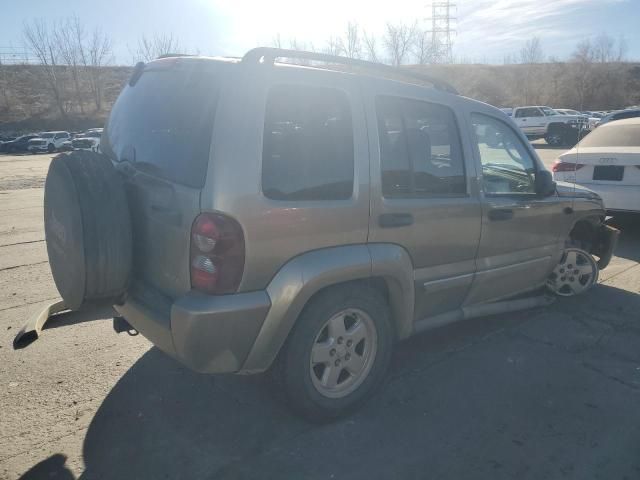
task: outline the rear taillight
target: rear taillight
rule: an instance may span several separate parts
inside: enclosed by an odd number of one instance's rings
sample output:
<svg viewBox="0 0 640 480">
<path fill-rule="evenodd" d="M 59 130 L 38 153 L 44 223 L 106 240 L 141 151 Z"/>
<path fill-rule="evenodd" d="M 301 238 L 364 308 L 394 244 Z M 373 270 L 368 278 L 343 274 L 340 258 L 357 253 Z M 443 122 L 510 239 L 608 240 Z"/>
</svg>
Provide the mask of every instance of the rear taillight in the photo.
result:
<svg viewBox="0 0 640 480">
<path fill-rule="evenodd" d="M 225 294 L 237 291 L 243 273 L 245 253 L 244 237 L 240 225 L 234 220 L 224 215 L 213 213 L 203 213 L 196 218 L 192 226 L 191 233 L 190 260 L 191 286 L 195 289 L 210 294 Z"/>
<path fill-rule="evenodd" d="M 571 172 L 576 171 L 580 169 L 585 166 L 584 164 L 556 161 L 552 166 L 552 172 L 556 173 L 557 172 Z"/>
</svg>

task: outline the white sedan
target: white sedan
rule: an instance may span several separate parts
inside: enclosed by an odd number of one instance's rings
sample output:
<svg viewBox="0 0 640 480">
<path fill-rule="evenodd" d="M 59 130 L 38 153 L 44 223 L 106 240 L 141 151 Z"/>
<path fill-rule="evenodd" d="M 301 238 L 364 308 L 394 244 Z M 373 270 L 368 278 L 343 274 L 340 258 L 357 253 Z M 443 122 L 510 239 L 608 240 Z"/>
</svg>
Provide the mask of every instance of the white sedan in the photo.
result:
<svg viewBox="0 0 640 480">
<path fill-rule="evenodd" d="M 584 186 L 597 193 L 602 197 L 607 211 L 616 212 L 640 212 L 640 118 L 631 118 L 612 122 L 602 125 L 583 139 L 573 148 L 559 157 L 552 167 L 555 180 L 575 183 Z"/>
</svg>

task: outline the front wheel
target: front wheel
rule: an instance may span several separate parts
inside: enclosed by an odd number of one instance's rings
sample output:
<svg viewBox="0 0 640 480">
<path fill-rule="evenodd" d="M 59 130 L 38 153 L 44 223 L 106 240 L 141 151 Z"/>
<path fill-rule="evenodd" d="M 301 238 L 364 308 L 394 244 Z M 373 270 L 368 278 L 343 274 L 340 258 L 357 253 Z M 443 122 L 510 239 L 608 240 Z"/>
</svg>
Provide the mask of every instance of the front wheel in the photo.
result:
<svg viewBox="0 0 640 480">
<path fill-rule="evenodd" d="M 553 127 L 549 129 L 549 131 L 544 138 L 548 145 L 555 147 L 559 147 L 564 145 L 566 140 L 565 136 L 565 132 L 561 128 L 557 127 Z"/>
<path fill-rule="evenodd" d="M 590 253 L 584 250 L 576 248 L 567 248 L 563 253 L 560 261 L 551 274 L 547 281 L 547 287 L 554 293 L 560 296 L 574 296 L 584 293 L 597 283 L 599 272 L 599 268 L 596 261 Z"/>
<path fill-rule="evenodd" d="M 326 290 L 311 301 L 301 314 L 279 358 L 279 369 L 286 395 L 292 408 L 310 421 L 319 422 L 335 419 L 353 410 L 367 399 L 383 379 L 390 360 L 394 337 L 388 306 L 378 291 L 358 284 Z"/>
<path fill-rule="evenodd" d="M 55 146 L 53 144 L 49 144 L 47 147 L 48 154 L 49 153 L 54 153 L 55 151 Z"/>
</svg>

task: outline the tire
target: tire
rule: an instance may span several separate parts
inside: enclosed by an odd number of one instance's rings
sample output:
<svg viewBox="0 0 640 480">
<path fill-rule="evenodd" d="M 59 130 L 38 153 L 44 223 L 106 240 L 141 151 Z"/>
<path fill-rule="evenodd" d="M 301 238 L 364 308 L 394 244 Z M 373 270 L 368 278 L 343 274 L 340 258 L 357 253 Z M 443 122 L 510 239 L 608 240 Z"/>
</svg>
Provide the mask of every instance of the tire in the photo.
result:
<svg viewBox="0 0 640 480">
<path fill-rule="evenodd" d="M 55 151 L 55 146 L 52 144 L 48 144 L 47 149 L 48 153 L 54 153 Z"/>
<path fill-rule="evenodd" d="M 563 126 L 559 125 L 551 125 L 549 128 L 547 133 L 544 138 L 547 144 L 554 147 L 558 147 L 563 146 L 566 140 L 565 132 Z"/>
<path fill-rule="evenodd" d="M 599 268 L 597 262 L 589 252 L 580 248 L 568 246 L 563 253 L 559 263 L 554 269 L 547 280 L 546 287 L 553 293 L 559 296 L 569 297 L 584 294 L 597 284 L 599 273 Z"/>
<path fill-rule="evenodd" d="M 130 216 L 123 183 L 108 157 L 90 152 L 77 151 L 67 154 L 60 154 L 51 161 L 45 184 L 44 211 L 45 234 L 50 266 L 57 289 L 69 309 L 78 310 L 85 307 L 117 303 L 124 295 L 130 280 L 132 257 L 132 237 Z"/>
<path fill-rule="evenodd" d="M 311 422 L 320 423 L 336 419 L 354 410 L 367 400 L 383 380 L 390 361 L 394 340 L 394 332 L 391 325 L 389 307 L 378 291 L 358 283 L 327 289 L 311 300 L 301 314 L 277 360 L 277 371 L 289 404 L 295 412 Z M 375 338 L 371 335 L 361 343 L 349 345 L 348 340 L 338 345 L 340 338 L 321 338 L 327 322 L 346 310 L 361 326 L 371 324 L 375 330 Z M 346 374 L 349 378 L 335 387 L 342 389 L 338 394 L 319 386 L 325 368 L 335 368 L 333 357 L 344 362 L 341 367 L 340 375 Z M 313 346 L 331 345 L 342 350 L 333 354 L 327 366 L 312 362 Z M 359 376 L 349 374 L 349 365 L 354 365 L 349 359 L 349 351 L 356 363 L 365 365 Z M 342 325 L 348 325 L 352 318 L 345 316 Z M 350 338 L 348 328 L 344 338 Z M 362 360 L 368 350 L 367 360 Z"/>
</svg>

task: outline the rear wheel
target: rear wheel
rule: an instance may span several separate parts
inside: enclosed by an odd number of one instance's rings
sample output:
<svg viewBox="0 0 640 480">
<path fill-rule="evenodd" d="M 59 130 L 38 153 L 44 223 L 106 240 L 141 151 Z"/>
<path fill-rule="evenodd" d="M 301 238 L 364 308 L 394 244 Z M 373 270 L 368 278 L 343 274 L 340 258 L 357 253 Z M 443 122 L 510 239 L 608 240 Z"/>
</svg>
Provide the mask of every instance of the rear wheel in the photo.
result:
<svg viewBox="0 0 640 480">
<path fill-rule="evenodd" d="M 55 146 L 52 144 L 48 144 L 47 149 L 48 152 L 50 153 L 54 153 L 55 151 Z"/>
<path fill-rule="evenodd" d="M 357 285 L 326 290 L 311 301 L 300 316 L 278 360 L 282 384 L 292 408 L 310 421 L 320 422 L 334 419 L 351 411 L 365 401 L 382 381 L 390 360 L 393 342 L 393 333 L 387 304 L 374 289 Z"/>
</svg>

